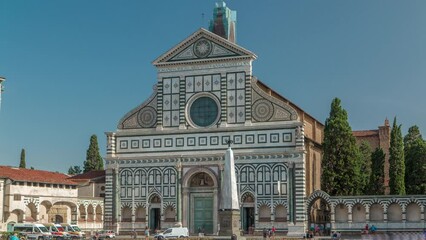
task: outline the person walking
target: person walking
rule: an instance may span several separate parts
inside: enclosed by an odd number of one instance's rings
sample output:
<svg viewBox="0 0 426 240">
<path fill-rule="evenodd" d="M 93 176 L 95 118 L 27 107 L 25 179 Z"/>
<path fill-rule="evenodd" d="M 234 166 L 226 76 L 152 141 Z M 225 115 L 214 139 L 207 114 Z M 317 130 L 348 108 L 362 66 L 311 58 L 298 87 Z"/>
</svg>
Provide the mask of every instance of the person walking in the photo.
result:
<svg viewBox="0 0 426 240">
<path fill-rule="evenodd" d="M 275 236 L 276 228 L 273 226 L 272 226 L 271 233 L 272 240 L 276 239 L 275 238 Z"/>
<path fill-rule="evenodd" d="M 267 239 L 268 235 L 268 232 L 266 228 L 264 228 L 263 231 L 263 238 L 264 240 Z"/>
<path fill-rule="evenodd" d="M 150 235 L 148 226 L 146 226 L 144 234 L 145 234 L 145 240 L 148 240 L 149 239 L 149 235 Z"/>
<path fill-rule="evenodd" d="M 135 240 L 137 239 L 137 231 L 134 229 L 133 228 L 132 234 L 132 238 Z"/>
</svg>

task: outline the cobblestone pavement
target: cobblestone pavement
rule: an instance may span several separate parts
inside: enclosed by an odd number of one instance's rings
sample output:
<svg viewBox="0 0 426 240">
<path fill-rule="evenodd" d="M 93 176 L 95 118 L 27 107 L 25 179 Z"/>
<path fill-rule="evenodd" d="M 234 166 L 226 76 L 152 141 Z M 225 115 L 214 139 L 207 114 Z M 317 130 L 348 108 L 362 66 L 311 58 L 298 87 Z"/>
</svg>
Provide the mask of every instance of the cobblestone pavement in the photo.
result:
<svg viewBox="0 0 426 240">
<path fill-rule="evenodd" d="M 400 232 L 396 232 L 394 233 L 382 233 L 376 234 L 362 235 L 360 239 L 365 240 L 426 240 L 426 235 L 425 233 L 415 232 L 403 232 L 405 233 Z"/>
</svg>

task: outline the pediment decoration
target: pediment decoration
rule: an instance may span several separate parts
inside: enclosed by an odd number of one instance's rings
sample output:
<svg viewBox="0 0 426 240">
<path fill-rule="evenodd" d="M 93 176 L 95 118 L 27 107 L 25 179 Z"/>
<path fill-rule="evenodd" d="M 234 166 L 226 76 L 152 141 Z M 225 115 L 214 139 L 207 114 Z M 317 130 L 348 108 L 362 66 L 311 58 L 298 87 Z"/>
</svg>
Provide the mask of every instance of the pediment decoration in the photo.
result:
<svg viewBox="0 0 426 240">
<path fill-rule="evenodd" d="M 250 58 L 255 59 L 256 55 L 249 51 L 205 29 L 201 28 L 186 39 L 173 48 L 162 55 L 153 62 L 154 65 L 174 64 L 182 62 L 187 63 L 189 62 L 211 60 L 229 58 Z"/>
<path fill-rule="evenodd" d="M 117 129 L 134 129 L 151 128 L 155 128 L 157 124 L 157 89 L 154 85 L 154 92 L 148 99 L 138 106 L 125 115 L 119 122 Z"/>
<path fill-rule="evenodd" d="M 169 62 L 187 60 L 194 60 L 206 58 L 227 57 L 239 56 L 238 54 L 226 48 L 215 43 L 205 39 L 206 38 L 202 38 L 197 41 L 169 60 L 167 61 Z"/>
<path fill-rule="evenodd" d="M 256 84 L 257 80 L 253 76 L 252 81 L 252 118 L 253 122 L 261 122 L 284 121 L 292 121 L 298 119 L 298 115 L 295 109 L 294 109 L 289 105 L 285 102 L 281 100 L 270 95 L 262 89 Z"/>
</svg>

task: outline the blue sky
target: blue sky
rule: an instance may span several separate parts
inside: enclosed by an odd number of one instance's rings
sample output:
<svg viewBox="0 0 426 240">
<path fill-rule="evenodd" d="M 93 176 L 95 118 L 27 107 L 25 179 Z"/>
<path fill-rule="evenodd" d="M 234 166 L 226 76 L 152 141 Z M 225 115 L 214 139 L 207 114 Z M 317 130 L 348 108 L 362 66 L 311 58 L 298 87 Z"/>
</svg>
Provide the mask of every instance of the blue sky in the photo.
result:
<svg viewBox="0 0 426 240">
<path fill-rule="evenodd" d="M 211 18 L 215 1 L 199 0 L 165 1 L 142 1 L 78 0 L 68 1 L 46 0 L 0 0 L 0 75 L 6 78 L 0 113 L 0 165 L 19 165 L 20 150 L 25 147 L 27 165 L 40 169 L 64 172 L 72 165 L 82 165 L 85 158 L 91 134 L 98 135 L 101 154 L 105 156 L 105 131 L 114 131 L 121 117 L 148 98 L 156 81 L 156 71 L 151 62 L 201 27 L 206 27 Z M 322 122 L 326 119 L 329 113 L 331 100 L 335 97 L 341 98 L 343 107 L 348 111 L 350 124 L 354 130 L 373 129 L 382 124 L 387 116 L 391 121 L 396 115 L 405 135 L 409 126 L 417 124 L 426 136 L 426 1 L 359 0 L 313 1 L 299 0 L 287 1 L 229 0 L 226 5 L 237 12 L 237 44 L 257 54 L 258 58 L 254 63 L 253 72 L 263 82 Z"/>
</svg>

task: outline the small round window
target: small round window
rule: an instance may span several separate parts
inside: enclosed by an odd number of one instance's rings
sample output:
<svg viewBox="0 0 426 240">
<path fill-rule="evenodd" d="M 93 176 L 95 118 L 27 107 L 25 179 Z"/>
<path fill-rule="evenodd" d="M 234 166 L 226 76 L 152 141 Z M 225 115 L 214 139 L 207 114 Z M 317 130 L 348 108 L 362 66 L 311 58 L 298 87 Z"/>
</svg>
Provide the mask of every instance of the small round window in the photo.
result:
<svg viewBox="0 0 426 240">
<path fill-rule="evenodd" d="M 217 103 L 214 99 L 209 96 L 203 96 L 196 98 L 191 104 L 190 102 L 189 110 L 189 114 L 191 122 L 195 125 L 199 127 L 206 127 L 210 126 L 214 124 L 218 121 L 219 115 L 219 107 Z"/>
</svg>

